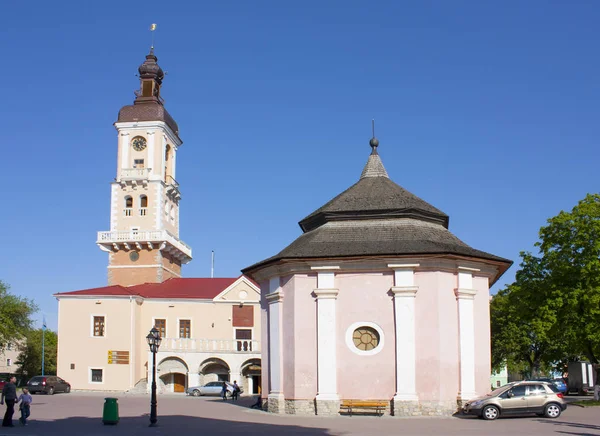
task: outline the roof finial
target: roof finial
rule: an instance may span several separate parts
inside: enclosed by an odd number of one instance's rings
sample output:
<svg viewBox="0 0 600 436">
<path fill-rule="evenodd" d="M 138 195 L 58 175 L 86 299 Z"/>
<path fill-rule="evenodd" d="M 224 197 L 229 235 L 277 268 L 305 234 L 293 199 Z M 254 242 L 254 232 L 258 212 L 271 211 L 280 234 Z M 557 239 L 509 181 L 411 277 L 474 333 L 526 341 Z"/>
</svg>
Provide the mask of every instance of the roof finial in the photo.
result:
<svg viewBox="0 0 600 436">
<path fill-rule="evenodd" d="M 372 135 L 373 135 L 369 143 L 372 148 L 372 150 L 371 154 L 378 154 L 377 149 L 379 142 L 377 138 L 375 136 L 375 122 L 373 118 L 372 120 Z"/>
<path fill-rule="evenodd" d="M 154 31 L 156 30 L 157 26 L 158 25 L 154 23 L 150 25 L 150 30 L 152 38 L 151 39 L 151 44 L 150 53 L 153 54 L 154 44 Z"/>
</svg>

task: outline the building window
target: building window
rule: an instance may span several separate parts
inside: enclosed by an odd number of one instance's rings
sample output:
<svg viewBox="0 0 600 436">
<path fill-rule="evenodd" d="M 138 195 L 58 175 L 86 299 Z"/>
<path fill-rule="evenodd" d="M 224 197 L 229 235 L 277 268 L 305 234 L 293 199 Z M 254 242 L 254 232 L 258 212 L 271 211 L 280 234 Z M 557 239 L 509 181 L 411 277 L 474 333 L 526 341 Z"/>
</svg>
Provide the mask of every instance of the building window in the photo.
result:
<svg viewBox="0 0 600 436">
<path fill-rule="evenodd" d="M 132 214 L 133 202 L 133 198 L 130 196 L 126 196 L 125 199 L 125 203 L 124 216 L 131 216 Z"/>
<path fill-rule="evenodd" d="M 170 212 L 170 219 L 173 224 L 174 224 L 175 220 L 175 210 L 173 205 L 171 205 Z"/>
<path fill-rule="evenodd" d="M 70 369 L 73 370 L 75 369 L 75 364 L 73 363 L 70 364 Z"/>
<path fill-rule="evenodd" d="M 353 333 L 353 341 L 356 348 L 362 351 L 370 351 L 376 348 L 379 344 L 379 335 L 377 331 L 373 328 L 364 326 L 359 328 L 355 329 Z"/>
<path fill-rule="evenodd" d="M 135 159 L 134 162 L 134 168 L 138 168 L 141 169 L 145 167 L 144 164 L 144 159 Z"/>
<path fill-rule="evenodd" d="M 103 369 L 90 369 L 90 379 L 91 383 L 103 383 Z"/>
<path fill-rule="evenodd" d="M 190 338 L 191 336 L 191 321 L 189 320 L 180 320 L 179 323 L 179 337 L 182 338 Z"/>
<path fill-rule="evenodd" d="M 237 345 L 237 351 L 252 351 L 252 329 L 235 329 L 235 337 Z"/>
<path fill-rule="evenodd" d="M 147 196 L 145 195 L 141 195 L 140 198 L 140 207 L 145 208 L 147 207 L 148 201 Z"/>
<path fill-rule="evenodd" d="M 104 337 L 105 335 L 105 317 L 103 316 L 94 316 L 93 319 L 93 336 L 96 337 Z"/>
<path fill-rule="evenodd" d="M 371 322 L 356 322 L 349 326 L 346 332 L 346 344 L 350 350 L 357 354 L 367 356 L 378 354 L 383 349 L 384 343 L 384 333 L 380 326 Z"/>
<path fill-rule="evenodd" d="M 8 358 L 6 361 L 6 366 L 11 366 L 12 364 L 12 359 Z"/>
<path fill-rule="evenodd" d="M 154 324 L 155 327 L 159 332 L 161 338 L 165 338 L 166 336 L 166 319 L 155 319 Z"/>
</svg>

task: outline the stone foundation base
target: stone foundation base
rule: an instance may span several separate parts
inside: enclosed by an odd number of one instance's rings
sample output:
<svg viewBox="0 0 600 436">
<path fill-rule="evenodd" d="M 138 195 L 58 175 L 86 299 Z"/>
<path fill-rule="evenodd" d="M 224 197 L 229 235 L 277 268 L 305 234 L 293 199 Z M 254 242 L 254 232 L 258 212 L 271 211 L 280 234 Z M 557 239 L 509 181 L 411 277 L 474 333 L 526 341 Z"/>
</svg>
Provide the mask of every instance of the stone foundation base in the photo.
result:
<svg viewBox="0 0 600 436">
<path fill-rule="evenodd" d="M 452 401 L 441 402 L 429 401 L 393 401 L 392 409 L 393 411 L 393 415 L 398 417 L 421 416 L 451 416 L 457 412 L 458 408 L 456 403 Z"/>
<path fill-rule="evenodd" d="M 306 415 L 314 415 L 318 412 L 316 412 L 315 400 L 309 400 L 301 399 L 293 400 L 285 399 L 285 411 L 287 414 Z"/>
<path fill-rule="evenodd" d="M 316 414 L 320 416 L 335 416 L 339 415 L 340 407 L 340 400 L 324 400 L 318 399 L 315 400 L 316 404 Z"/>
<path fill-rule="evenodd" d="M 267 401 L 267 411 L 272 413 L 281 414 L 287 413 L 286 412 L 284 395 L 280 394 L 276 394 L 272 395 L 269 395 Z"/>
</svg>

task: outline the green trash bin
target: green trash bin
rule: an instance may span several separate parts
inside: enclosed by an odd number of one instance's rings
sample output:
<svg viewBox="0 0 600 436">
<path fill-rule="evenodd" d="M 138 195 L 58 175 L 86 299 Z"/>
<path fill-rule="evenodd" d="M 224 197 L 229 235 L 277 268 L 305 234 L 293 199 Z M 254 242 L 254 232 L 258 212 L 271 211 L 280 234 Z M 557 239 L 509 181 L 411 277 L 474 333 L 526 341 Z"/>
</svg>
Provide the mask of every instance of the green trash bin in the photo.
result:
<svg viewBox="0 0 600 436">
<path fill-rule="evenodd" d="M 119 416 L 117 398 L 105 398 L 105 401 L 103 411 L 103 416 L 102 420 L 105 425 L 114 425 L 118 424 L 119 420 Z"/>
</svg>

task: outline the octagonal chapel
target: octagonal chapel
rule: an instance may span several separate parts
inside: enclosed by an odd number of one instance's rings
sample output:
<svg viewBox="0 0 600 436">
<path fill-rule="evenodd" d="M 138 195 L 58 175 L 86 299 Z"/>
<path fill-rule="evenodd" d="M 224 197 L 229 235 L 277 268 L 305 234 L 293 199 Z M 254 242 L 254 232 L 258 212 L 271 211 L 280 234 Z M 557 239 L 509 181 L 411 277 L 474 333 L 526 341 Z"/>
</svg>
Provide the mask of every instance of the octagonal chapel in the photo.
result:
<svg viewBox="0 0 600 436">
<path fill-rule="evenodd" d="M 279 413 L 337 415 L 344 400 L 382 400 L 391 415 L 444 415 L 454 413 L 462 402 L 489 391 L 490 363 L 489 287 L 511 266 L 512 261 L 469 247 L 448 230 L 449 216 L 390 180 L 377 150 L 379 142 L 373 137 L 370 142 L 372 150 L 359 181 L 299 222 L 303 234 L 276 255 L 244 269 L 243 273 L 260 283 L 263 345 L 262 392 L 264 403 L 269 411 Z"/>
</svg>

